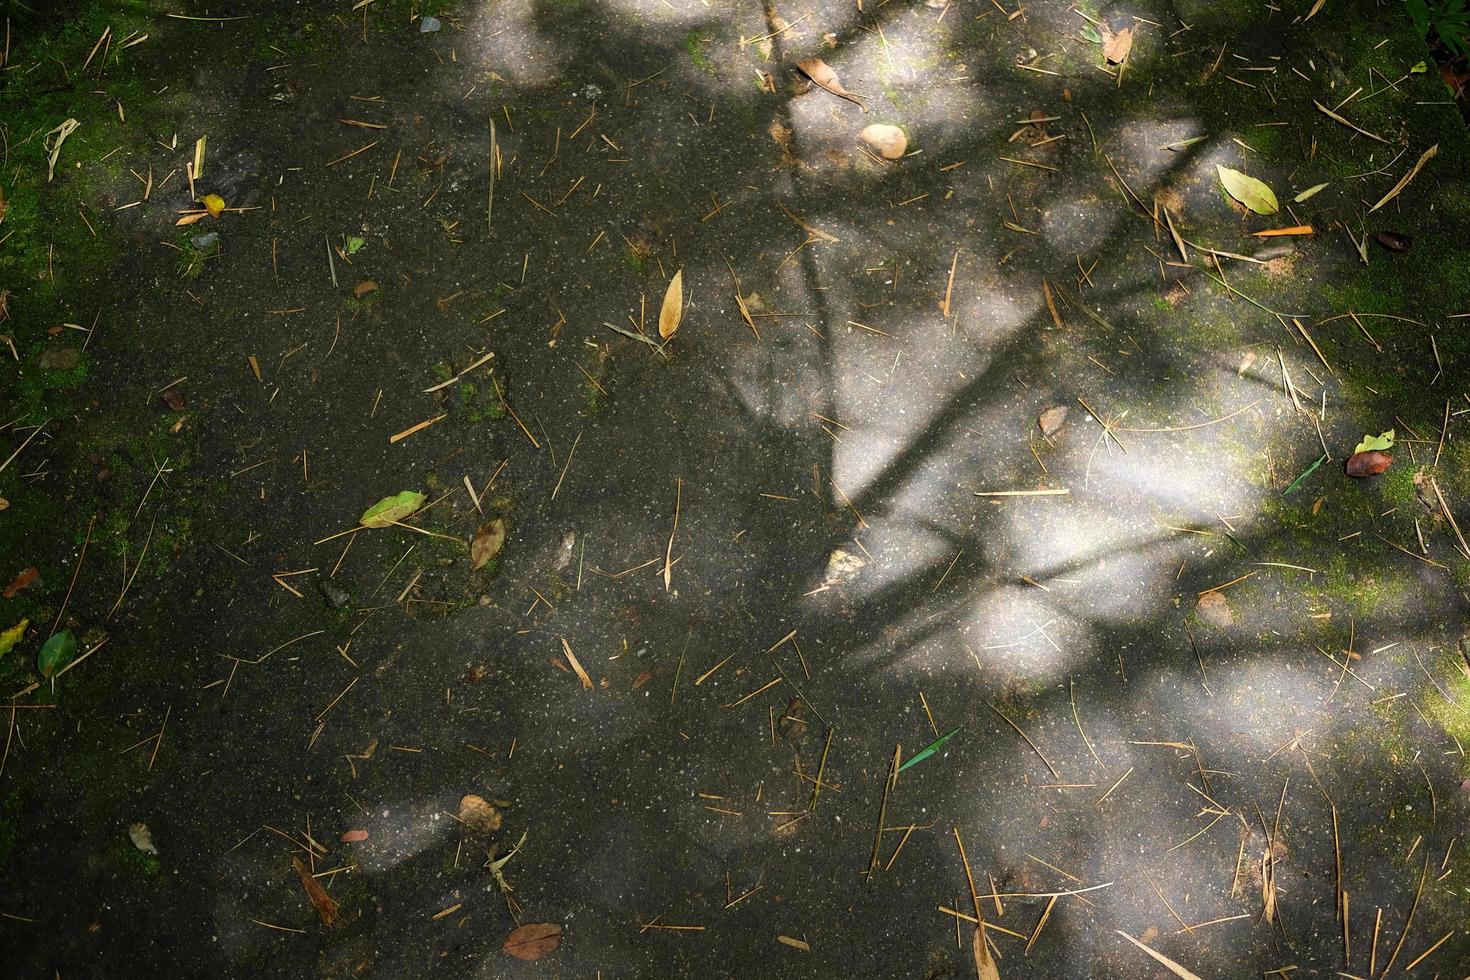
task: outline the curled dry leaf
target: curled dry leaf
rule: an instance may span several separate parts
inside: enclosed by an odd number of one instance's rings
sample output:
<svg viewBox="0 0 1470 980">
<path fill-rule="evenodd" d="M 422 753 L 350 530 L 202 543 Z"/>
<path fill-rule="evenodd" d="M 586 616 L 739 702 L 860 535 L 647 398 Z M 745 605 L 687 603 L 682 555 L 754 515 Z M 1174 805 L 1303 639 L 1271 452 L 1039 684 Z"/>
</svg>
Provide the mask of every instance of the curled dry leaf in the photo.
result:
<svg viewBox="0 0 1470 980">
<path fill-rule="evenodd" d="M 513 931 L 507 938 L 503 946 L 503 951 L 522 960 L 531 961 L 538 960 L 556 949 L 559 945 L 563 929 L 559 924 L 549 923 L 535 923 L 523 925 Z"/>
<path fill-rule="evenodd" d="M 183 393 L 177 388 L 170 388 L 161 393 L 161 399 L 171 411 L 177 412 L 184 410 L 184 400 Z"/>
<path fill-rule="evenodd" d="M 377 290 L 378 286 L 375 282 L 369 280 L 360 283 L 352 290 L 355 298 L 361 299 Z"/>
<path fill-rule="evenodd" d="M 1379 474 L 1383 472 L 1391 465 L 1394 457 L 1389 453 L 1376 450 L 1369 450 L 1355 453 L 1347 460 L 1346 471 L 1348 476 L 1360 478 Z"/>
<path fill-rule="evenodd" d="M 38 581 L 40 577 L 39 571 L 34 565 L 24 569 L 4 588 L 3 595 L 5 599 L 10 599 L 20 592 L 29 588 Z"/>
<path fill-rule="evenodd" d="M 324 927 L 331 928 L 336 925 L 338 917 L 338 903 L 330 897 L 318 880 L 314 877 L 299 857 L 293 855 L 291 859 L 292 866 L 300 880 L 310 902 L 317 912 Z"/>
<path fill-rule="evenodd" d="M 500 829 L 502 822 L 502 817 L 498 809 L 480 796 L 473 794 L 467 794 L 460 800 L 458 817 L 468 829 L 476 833 L 491 833 Z"/>
<path fill-rule="evenodd" d="M 840 82 L 834 70 L 823 59 L 809 58 L 796 63 L 797 69 L 815 84 L 832 94 L 851 102 L 859 107 L 863 112 L 867 111 L 861 100 L 862 97 L 845 89 Z"/>
<path fill-rule="evenodd" d="M 859 133 L 859 137 L 886 160 L 897 160 L 903 156 L 907 148 L 907 136 L 900 127 L 884 124 L 873 124 L 866 127 Z"/>
<path fill-rule="evenodd" d="M 1120 64 L 1128 57 L 1133 41 L 1133 29 L 1129 27 L 1122 30 L 1109 39 L 1104 46 L 1103 52 L 1107 61 L 1114 64 Z"/>
<path fill-rule="evenodd" d="M 136 848 L 143 853 L 156 856 L 158 852 L 152 840 L 151 833 L 146 823 L 138 822 L 129 826 L 128 831 L 129 839 Z"/>
<path fill-rule="evenodd" d="M 470 551 L 473 569 L 480 569 L 499 553 L 503 546 L 506 536 L 506 529 L 503 519 L 495 518 L 481 525 L 477 530 L 472 541 Z"/>
<path fill-rule="evenodd" d="M 1219 591 L 1210 591 L 1199 597 L 1196 610 L 1201 619 L 1216 626 L 1223 627 L 1228 627 L 1234 624 L 1233 614 L 1224 594 Z"/>
<path fill-rule="evenodd" d="M 1064 405 L 1053 405 L 1043 410 L 1038 417 L 1038 424 L 1041 431 L 1045 436 L 1050 436 L 1059 431 L 1065 421 L 1069 411 L 1068 407 Z"/>
<path fill-rule="evenodd" d="M 1000 980 L 1000 975 L 995 961 L 986 944 L 983 930 L 978 924 L 972 934 L 972 952 L 975 960 L 977 973 L 977 980 Z"/>
<path fill-rule="evenodd" d="M 369 832 L 364 829 L 354 829 L 345 832 L 339 836 L 340 841 L 346 843 L 357 843 L 365 841 L 369 838 Z"/>
<path fill-rule="evenodd" d="M 665 340 L 671 338 L 678 329 L 682 318 L 683 306 L 682 269 L 675 273 L 668 286 L 661 306 L 658 323 L 660 337 Z"/>
</svg>

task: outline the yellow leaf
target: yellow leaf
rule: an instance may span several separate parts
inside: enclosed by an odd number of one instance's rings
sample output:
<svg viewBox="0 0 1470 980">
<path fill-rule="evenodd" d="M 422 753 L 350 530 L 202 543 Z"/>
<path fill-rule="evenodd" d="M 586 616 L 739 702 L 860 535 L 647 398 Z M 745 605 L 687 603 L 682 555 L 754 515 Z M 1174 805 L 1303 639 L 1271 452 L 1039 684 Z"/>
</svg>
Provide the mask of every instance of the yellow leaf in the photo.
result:
<svg viewBox="0 0 1470 980">
<path fill-rule="evenodd" d="M 662 339 L 667 340 L 675 334 L 682 318 L 683 306 L 682 270 L 678 270 L 669 283 L 662 304 L 659 316 L 659 334 Z"/>
<path fill-rule="evenodd" d="M 29 619 L 23 619 L 16 624 L 0 633 L 0 655 L 9 652 L 23 637 L 29 623 Z"/>
<path fill-rule="evenodd" d="M 219 195 L 213 194 L 206 194 L 198 200 L 206 209 L 212 218 L 219 218 L 226 206 L 226 202 Z"/>
<path fill-rule="evenodd" d="M 1265 215 L 1274 214 L 1279 211 L 1279 204 L 1273 191 L 1262 181 L 1236 170 L 1217 165 L 1217 171 L 1222 184 L 1231 197 L 1256 213 Z"/>
</svg>

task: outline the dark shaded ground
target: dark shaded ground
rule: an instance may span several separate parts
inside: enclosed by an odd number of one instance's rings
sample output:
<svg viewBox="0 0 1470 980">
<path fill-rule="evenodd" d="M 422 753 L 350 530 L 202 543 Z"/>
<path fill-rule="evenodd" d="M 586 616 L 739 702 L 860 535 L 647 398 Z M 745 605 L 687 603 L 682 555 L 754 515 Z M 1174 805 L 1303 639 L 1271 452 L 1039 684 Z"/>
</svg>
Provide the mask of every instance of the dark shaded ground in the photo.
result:
<svg viewBox="0 0 1470 980">
<path fill-rule="evenodd" d="M 1396 4 L 1247 3 L 1007 4 L 796 6 L 560 0 L 473 4 L 180 5 L 139 0 L 10 13 L 0 256 L 12 344 L 0 421 L 6 423 L 0 528 L 5 577 L 35 565 L 41 583 L 0 603 L 0 630 L 26 616 L 32 627 L 0 666 L 12 702 L 0 790 L 0 939 L 17 976 L 974 976 L 969 938 L 939 906 L 970 912 L 959 828 L 1005 977 L 1168 977 L 1120 929 L 1205 977 L 1373 975 L 1414 965 L 1414 976 L 1465 975 L 1467 666 L 1459 653 L 1470 568 L 1433 488 L 1468 523 L 1467 390 L 1470 198 L 1464 128 Z M 1216 163 L 1261 176 L 1283 200 L 1329 185 L 1279 217 L 1245 216 L 1218 190 Z M 374 500 L 410 488 L 433 501 L 413 525 L 339 537 Z M 688 307 L 677 336 L 660 350 L 607 327 L 653 332 L 668 276 L 682 267 Z M 534 965 L 500 952 L 518 918 L 565 925 L 562 947 Z M 53 684 L 36 675 L 35 652 L 61 626 L 95 653 Z M 1400 435 L 1388 473 L 1351 482 L 1341 464 L 1365 432 Z M 957 725 L 957 736 L 896 780 L 874 874 L 867 875 L 888 766 Z M 208 135 L 198 192 L 245 209 L 176 229 L 192 200 L 183 168 Z M 1137 32 L 1121 81 L 1082 32 L 1091 19 Z M 822 56 L 871 111 L 797 84 L 794 61 Z M 903 126 L 911 154 L 893 164 L 864 155 L 854 134 L 871 121 Z M 324 930 L 290 866 L 305 859 L 340 905 L 340 926 Z M 498 559 L 474 572 L 462 543 L 495 514 L 510 530 Z M 475 835 L 453 816 L 467 792 L 501 803 L 500 832 Z M 44 134 L 69 116 L 79 120 L 47 185 Z M 1392 203 L 1368 212 L 1431 144 L 1440 150 Z M 1415 236 L 1403 254 L 1352 242 L 1388 230 Z M 1053 403 L 1071 408 L 1061 432 L 1043 439 L 1036 414 Z M 1223 584 L 1231 621 L 1195 609 L 1201 594 Z M 489 118 L 502 156 L 488 230 Z M 513 904 L 482 865 L 525 837 L 503 872 Z M 1315 236 L 1257 240 L 1250 232 L 1309 222 Z M 976 491 L 1044 489 L 1070 495 L 984 499 Z M 1155 201 L 1192 245 L 1182 264 Z M 149 825 L 157 857 L 129 843 L 135 821 Z M 584 691 L 565 657 L 564 639 L 595 685 Z M 760 333 L 741 322 L 731 269 Z"/>
</svg>

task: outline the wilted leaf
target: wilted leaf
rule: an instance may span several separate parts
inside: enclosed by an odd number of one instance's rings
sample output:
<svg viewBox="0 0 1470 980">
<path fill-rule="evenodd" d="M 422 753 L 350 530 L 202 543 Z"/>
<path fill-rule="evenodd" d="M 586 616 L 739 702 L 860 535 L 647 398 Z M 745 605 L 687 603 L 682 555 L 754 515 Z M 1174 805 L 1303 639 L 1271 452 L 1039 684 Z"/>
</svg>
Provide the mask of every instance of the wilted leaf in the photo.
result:
<svg viewBox="0 0 1470 980">
<path fill-rule="evenodd" d="M 1377 436 L 1366 435 L 1354 449 L 1354 454 L 1371 451 L 1388 450 L 1393 447 L 1397 431 L 1391 429 Z"/>
<path fill-rule="evenodd" d="M 162 400 L 170 410 L 177 412 L 183 410 L 184 406 L 184 400 L 182 391 L 176 387 L 165 390 L 161 395 Z"/>
<path fill-rule="evenodd" d="M 496 556 L 504 544 L 506 533 L 504 521 L 500 518 L 495 518 L 479 526 L 472 540 L 470 551 L 472 562 L 472 568 L 478 570 Z"/>
<path fill-rule="evenodd" d="M 559 945 L 562 933 L 562 926 L 551 923 L 536 923 L 523 925 L 513 931 L 506 939 L 503 948 L 504 952 L 523 960 L 530 961 L 538 960 L 556 949 Z"/>
<path fill-rule="evenodd" d="M 226 202 L 218 194 L 207 194 L 199 198 L 199 203 L 203 205 L 209 215 L 215 218 L 219 218 L 226 206 Z"/>
<path fill-rule="evenodd" d="M 335 925 L 338 917 L 338 905 L 310 872 L 300 858 L 294 855 L 291 859 L 292 865 L 300 880 L 309 900 L 317 912 L 324 927 L 331 928 Z"/>
<path fill-rule="evenodd" d="M 1279 212 L 1279 204 L 1273 191 L 1262 181 L 1236 170 L 1217 165 L 1217 170 L 1221 183 L 1230 196 L 1254 212 L 1265 215 L 1273 214 Z"/>
<path fill-rule="evenodd" d="M 866 127 L 859 133 L 859 137 L 887 160 L 895 160 L 903 157 L 907 147 L 907 137 L 903 130 L 895 126 L 883 124 L 874 124 Z"/>
<path fill-rule="evenodd" d="M 403 491 L 397 494 L 385 497 L 366 510 L 360 518 L 360 522 L 364 527 L 375 528 L 387 527 L 393 523 L 402 521 L 417 511 L 427 499 L 427 495 L 413 491 Z"/>
<path fill-rule="evenodd" d="M 502 815 L 493 805 L 478 795 L 468 794 L 459 801 L 458 818 L 467 828 L 476 833 L 491 833 L 500 829 L 502 822 Z"/>
<path fill-rule="evenodd" d="M 972 934 L 972 951 L 975 961 L 977 973 L 977 980 L 1000 980 L 1000 975 L 994 958 L 987 947 L 982 928 L 978 924 Z"/>
<path fill-rule="evenodd" d="M 1293 203 L 1300 203 L 1308 199 L 1327 187 L 1328 187 L 1330 182 L 1325 182 L 1313 186 L 1301 192 L 1293 198 Z"/>
<path fill-rule="evenodd" d="M 339 840 L 345 843 L 357 843 L 365 841 L 369 838 L 369 832 L 364 829 L 354 829 L 345 832 L 340 835 Z"/>
<path fill-rule="evenodd" d="M 50 678 L 74 659 L 77 647 L 74 634 L 69 629 L 53 635 L 47 640 L 37 655 L 37 667 L 43 678 Z"/>
<path fill-rule="evenodd" d="M 668 286 L 661 306 L 658 323 L 660 337 L 666 340 L 672 337 L 678 329 L 682 318 L 683 306 L 682 269 L 675 273 Z"/>
<path fill-rule="evenodd" d="M 1043 410 L 1038 417 L 1038 424 L 1043 435 L 1050 436 L 1060 430 L 1066 419 L 1069 411 L 1068 405 L 1053 405 Z"/>
<path fill-rule="evenodd" d="M 138 850 L 149 855 L 157 855 L 158 852 L 152 840 L 150 830 L 146 823 L 138 822 L 129 826 L 128 831 L 129 839 Z"/>
<path fill-rule="evenodd" d="M 867 111 L 859 96 L 846 90 L 841 84 L 834 70 L 823 59 L 809 58 L 796 63 L 796 67 L 814 83 L 830 93 L 858 105 L 863 112 Z"/>
<path fill-rule="evenodd" d="M 1233 625 L 1233 614 L 1223 593 L 1219 591 L 1210 591 L 1199 597 L 1196 610 L 1201 619 L 1216 626 L 1225 627 Z"/>
<path fill-rule="evenodd" d="M 1412 236 L 1405 234 L 1386 230 L 1375 235 L 1375 240 L 1384 247 L 1394 252 L 1408 252 L 1412 246 L 1414 241 Z"/>
<path fill-rule="evenodd" d="M 22 619 L 16 624 L 0 633 L 0 655 L 7 653 L 23 638 L 29 623 L 29 619 Z"/>
<path fill-rule="evenodd" d="M 1346 471 L 1348 476 L 1360 478 L 1379 474 L 1383 472 L 1392 464 L 1393 457 L 1390 453 L 1373 450 L 1358 452 L 1352 455 L 1347 462 Z"/>
<path fill-rule="evenodd" d="M 1083 39 L 1096 44 L 1103 44 L 1103 38 L 1097 29 L 1090 25 L 1085 25 L 1080 29 L 1079 34 Z"/>
<path fill-rule="evenodd" d="M 373 292 L 377 290 L 378 286 L 375 282 L 369 280 L 360 283 L 354 287 L 353 292 L 354 298 L 361 299 Z"/>
<path fill-rule="evenodd" d="M 3 595 L 5 599 L 10 599 L 20 592 L 32 586 L 39 578 L 39 572 L 36 567 L 31 566 L 24 569 L 4 588 Z"/>
<path fill-rule="evenodd" d="M 1128 57 L 1133 41 L 1133 28 L 1124 28 L 1105 43 L 1103 52 L 1106 60 L 1111 63 L 1120 64 Z"/>
</svg>

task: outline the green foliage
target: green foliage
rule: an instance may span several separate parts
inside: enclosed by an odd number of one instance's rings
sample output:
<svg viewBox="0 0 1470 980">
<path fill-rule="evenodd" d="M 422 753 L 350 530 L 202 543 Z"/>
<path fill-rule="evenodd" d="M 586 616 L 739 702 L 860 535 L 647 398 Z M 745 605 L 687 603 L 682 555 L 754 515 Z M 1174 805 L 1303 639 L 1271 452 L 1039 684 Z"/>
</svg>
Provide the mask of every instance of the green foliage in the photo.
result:
<svg viewBox="0 0 1470 980">
<path fill-rule="evenodd" d="M 1405 8 L 1420 35 L 1426 37 L 1432 32 L 1449 51 L 1462 58 L 1470 58 L 1470 0 L 1405 0 Z"/>
</svg>

